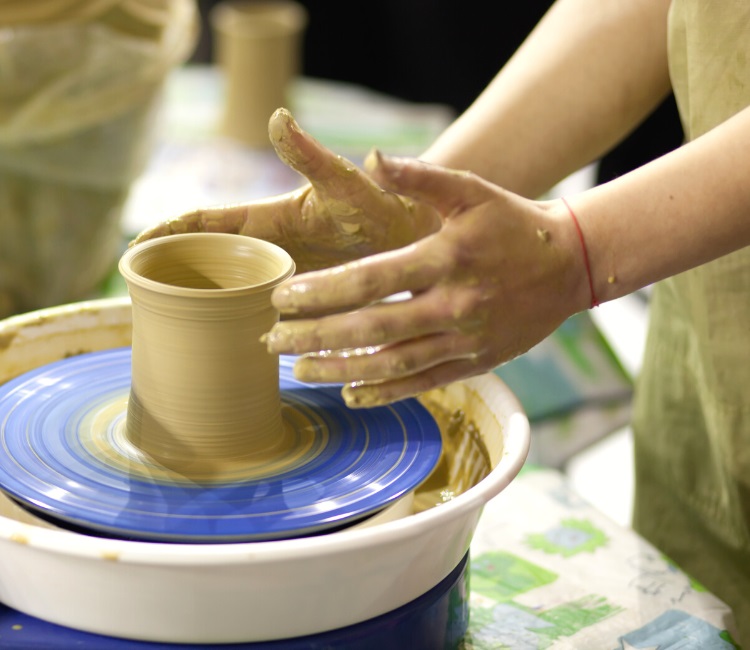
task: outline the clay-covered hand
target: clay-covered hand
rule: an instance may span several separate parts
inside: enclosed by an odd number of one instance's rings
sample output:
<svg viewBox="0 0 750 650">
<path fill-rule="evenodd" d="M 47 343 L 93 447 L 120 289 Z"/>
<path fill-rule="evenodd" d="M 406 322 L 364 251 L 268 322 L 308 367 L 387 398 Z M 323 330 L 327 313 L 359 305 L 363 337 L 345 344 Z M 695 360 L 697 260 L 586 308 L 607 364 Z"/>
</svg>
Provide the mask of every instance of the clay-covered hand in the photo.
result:
<svg viewBox="0 0 750 650">
<path fill-rule="evenodd" d="M 531 348 L 558 327 L 568 316 L 587 307 L 585 271 L 580 258 L 580 243 L 564 206 L 558 201 L 532 201 L 510 193 L 470 173 L 454 171 L 414 160 L 387 158 L 373 152 L 365 165 L 379 185 L 434 207 L 442 216 L 441 230 L 403 248 L 290 279 L 276 289 L 272 300 L 286 318 L 264 337 L 270 352 L 301 355 L 294 370 L 302 381 L 344 383 L 343 396 L 351 407 L 365 407 L 387 403 L 489 370 Z"/>
<path fill-rule="evenodd" d="M 256 237 L 280 245 L 294 258 L 298 272 L 325 268 L 375 253 L 399 248 L 437 230 L 440 225 L 439 217 L 434 210 L 382 189 L 367 175 L 349 161 L 333 153 L 300 128 L 288 110 L 282 108 L 275 112 L 269 121 L 269 138 L 281 160 L 307 178 L 309 183 L 292 192 L 263 200 L 237 205 L 196 210 L 159 224 L 139 234 L 131 245 L 155 237 L 186 232 L 207 231 L 236 233 Z"/>
</svg>

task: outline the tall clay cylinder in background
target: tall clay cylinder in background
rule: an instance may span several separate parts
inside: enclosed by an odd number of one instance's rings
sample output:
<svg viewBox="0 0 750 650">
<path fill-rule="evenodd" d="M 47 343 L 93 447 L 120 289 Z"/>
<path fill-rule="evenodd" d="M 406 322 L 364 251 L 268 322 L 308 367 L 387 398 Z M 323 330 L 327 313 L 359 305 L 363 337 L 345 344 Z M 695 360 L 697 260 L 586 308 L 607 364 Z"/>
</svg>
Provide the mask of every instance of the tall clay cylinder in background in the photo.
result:
<svg viewBox="0 0 750 650">
<path fill-rule="evenodd" d="M 288 105 L 288 92 L 290 84 L 301 71 L 302 41 L 307 23 L 307 12 L 301 5 L 291 0 L 225 0 L 212 10 L 210 18 L 213 31 L 214 57 L 223 72 L 225 80 L 225 99 L 222 133 L 251 147 L 261 148 L 270 146 L 268 135 L 268 120 L 277 108 Z"/>
<path fill-rule="evenodd" d="M 133 330 L 131 391 L 127 411 L 126 435 L 131 444 L 158 462 L 186 476 L 197 479 L 220 477 L 222 464 L 257 460 L 261 456 L 275 457 L 282 442 L 278 357 L 268 353 L 260 338 L 279 318 L 269 299 L 274 287 L 295 272 L 291 256 L 273 244 L 244 236 L 215 233 L 193 233 L 158 238 L 133 247 L 124 254 L 119 265 L 131 296 Z"/>
</svg>

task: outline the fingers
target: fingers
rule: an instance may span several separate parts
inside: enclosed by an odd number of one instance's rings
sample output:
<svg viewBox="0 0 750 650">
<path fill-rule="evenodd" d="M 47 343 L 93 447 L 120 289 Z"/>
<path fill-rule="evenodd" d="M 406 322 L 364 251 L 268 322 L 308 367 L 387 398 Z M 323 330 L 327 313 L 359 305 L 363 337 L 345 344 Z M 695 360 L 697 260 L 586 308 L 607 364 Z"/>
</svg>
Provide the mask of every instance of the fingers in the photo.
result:
<svg viewBox="0 0 750 650">
<path fill-rule="evenodd" d="M 347 405 L 351 408 L 367 408 L 383 405 L 414 396 L 444 385 L 479 374 L 487 369 L 480 366 L 475 358 L 465 358 L 436 365 L 420 373 L 399 378 L 394 380 L 375 383 L 359 382 L 345 386 L 342 390 L 342 395 Z"/>
<path fill-rule="evenodd" d="M 377 150 L 373 150 L 365 159 L 364 168 L 379 185 L 388 190 L 435 206 L 446 217 L 465 208 L 469 205 L 477 205 L 487 200 L 491 196 L 496 201 L 502 190 L 470 172 L 449 169 L 429 164 L 415 159 L 399 158 L 385 156 Z"/>
<path fill-rule="evenodd" d="M 308 179 L 315 190 L 315 197 L 321 208 L 333 218 L 342 222 L 342 227 L 353 234 L 360 233 L 373 242 L 381 242 L 373 250 L 388 250 L 401 247 L 439 229 L 440 220 L 433 210 L 414 204 L 405 198 L 383 190 L 369 176 L 348 160 L 333 153 L 314 138 L 300 128 L 287 109 L 280 108 L 274 113 L 269 123 L 269 133 L 271 141 L 280 159 Z"/>
<path fill-rule="evenodd" d="M 288 110 L 283 107 L 275 111 L 269 122 L 269 136 L 276 153 L 283 162 L 309 179 L 316 189 L 339 198 L 349 198 L 357 187 L 351 184 L 355 182 L 360 186 L 373 187 L 372 181 L 351 162 L 333 153 L 313 137 L 301 129 Z"/>
<path fill-rule="evenodd" d="M 195 210 L 160 223 L 140 233 L 129 245 L 131 246 L 153 238 L 169 235 L 197 232 L 217 232 L 248 235 L 273 241 L 274 232 L 272 221 L 265 216 L 281 209 L 283 197 L 274 197 L 266 201 L 257 201 L 253 204 L 242 204 Z"/>
<path fill-rule="evenodd" d="M 301 129 L 288 110 L 284 108 L 279 108 L 272 115 L 269 122 L 269 138 L 279 158 L 286 164 L 305 176 L 315 175 L 322 162 L 328 155 L 328 151 L 316 140 Z"/>
<path fill-rule="evenodd" d="M 200 232 L 204 230 L 201 216 L 199 212 L 193 212 L 167 221 L 164 221 L 139 233 L 129 244 L 130 247 L 148 240 L 164 236 L 175 234 L 180 234 L 190 232 Z"/>
<path fill-rule="evenodd" d="M 375 255 L 340 266 L 316 272 L 300 275 L 281 285 L 274 292 L 272 298 L 274 306 L 284 315 L 302 318 L 355 309 L 403 292 L 417 293 L 437 283 L 444 271 L 444 260 L 439 256 L 430 254 L 432 237 L 398 250 Z M 293 325 L 284 323 L 287 328 Z"/>
<path fill-rule="evenodd" d="M 295 375 L 299 380 L 307 382 L 344 383 L 352 381 L 352 377 L 356 377 L 358 382 L 379 382 L 395 380 L 421 373 L 435 366 L 460 359 L 476 362 L 479 356 L 476 350 L 477 342 L 474 338 L 457 331 L 448 331 L 412 339 L 405 343 L 382 347 L 371 347 L 357 348 L 330 354 L 301 356 L 296 362 L 294 369 Z"/>
<path fill-rule="evenodd" d="M 447 298 L 448 291 L 438 286 L 424 293 L 401 301 L 379 303 L 360 310 L 313 319 L 297 320 L 287 320 L 276 323 L 263 339 L 272 354 L 300 354 L 330 350 L 352 350 L 358 348 L 373 348 L 446 331 L 460 330 L 468 332 L 483 323 L 483 315 L 479 309 L 463 321 L 460 328 L 456 325 L 456 304 Z M 347 382 L 358 377 L 355 373 L 340 379 Z M 472 300 L 463 300 L 464 305 L 472 305 Z"/>
</svg>

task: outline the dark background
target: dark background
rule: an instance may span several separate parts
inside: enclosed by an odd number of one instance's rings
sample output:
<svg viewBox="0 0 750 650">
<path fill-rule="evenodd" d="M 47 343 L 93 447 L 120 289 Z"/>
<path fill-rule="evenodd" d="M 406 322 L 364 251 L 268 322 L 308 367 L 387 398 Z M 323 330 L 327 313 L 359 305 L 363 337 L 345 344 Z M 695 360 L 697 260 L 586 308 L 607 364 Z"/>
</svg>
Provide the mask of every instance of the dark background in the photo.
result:
<svg viewBox="0 0 750 650">
<path fill-rule="evenodd" d="M 365 3 L 348 0 L 298 0 L 310 14 L 304 42 L 303 75 L 356 83 L 406 100 L 448 104 L 458 113 L 466 109 L 518 47 L 551 4 L 551 0 L 527 0 L 519 2 L 496 2 L 484 0 L 380 0 Z M 680 145 L 683 137 L 674 100 L 671 96 L 634 133 L 600 161 L 598 182 L 610 180 Z M 203 20 L 201 37 L 192 60 L 196 62 L 212 61 L 212 47 L 208 13 L 218 0 L 197 0 Z"/>
</svg>

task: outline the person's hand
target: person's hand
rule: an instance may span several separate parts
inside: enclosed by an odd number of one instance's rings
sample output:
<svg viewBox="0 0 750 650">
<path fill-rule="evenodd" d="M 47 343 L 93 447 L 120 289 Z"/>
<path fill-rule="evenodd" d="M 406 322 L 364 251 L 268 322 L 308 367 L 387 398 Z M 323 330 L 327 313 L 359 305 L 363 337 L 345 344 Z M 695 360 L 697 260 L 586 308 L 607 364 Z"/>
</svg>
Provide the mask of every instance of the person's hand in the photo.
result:
<svg viewBox="0 0 750 650">
<path fill-rule="evenodd" d="M 196 210 L 159 224 L 139 234 L 131 245 L 159 236 L 198 231 L 228 232 L 256 237 L 279 245 L 291 255 L 299 272 L 325 268 L 372 254 L 399 248 L 437 230 L 440 225 L 439 215 L 431 208 L 383 190 L 351 162 L 333 153 L 300 128 L 287 109 L 278 109 L 269 121 L 269 136 L 278 156 L 288 165 L 306 177 L 310 183 L 295 191 L 268 199 L 239 205 Z"/>
<path fill-rule="evenodd" d="M 301 381 L 345 383 L 343 393 L 348 406 L 365 407 L 387 403 L 489 370 L 528 350 L 558 327 L 567 317 L 588 306 L 586 277 L 573 224 L 560 201 L 541 202 L 528 200 L 493 185 L 468 172 L 458 172 L 412 160 L 386 158 L 374 153 L 366 162 L 374 179 L 387 189 L 435 207 L 444 221 L 441 230 L 408 246 L 325 270 L 298 276 L 277 287 L 272 298 L 284 317 L 264 338 L 271 353 L 304 354 L 296 361 L 295 374 Z"/>
</svg>

